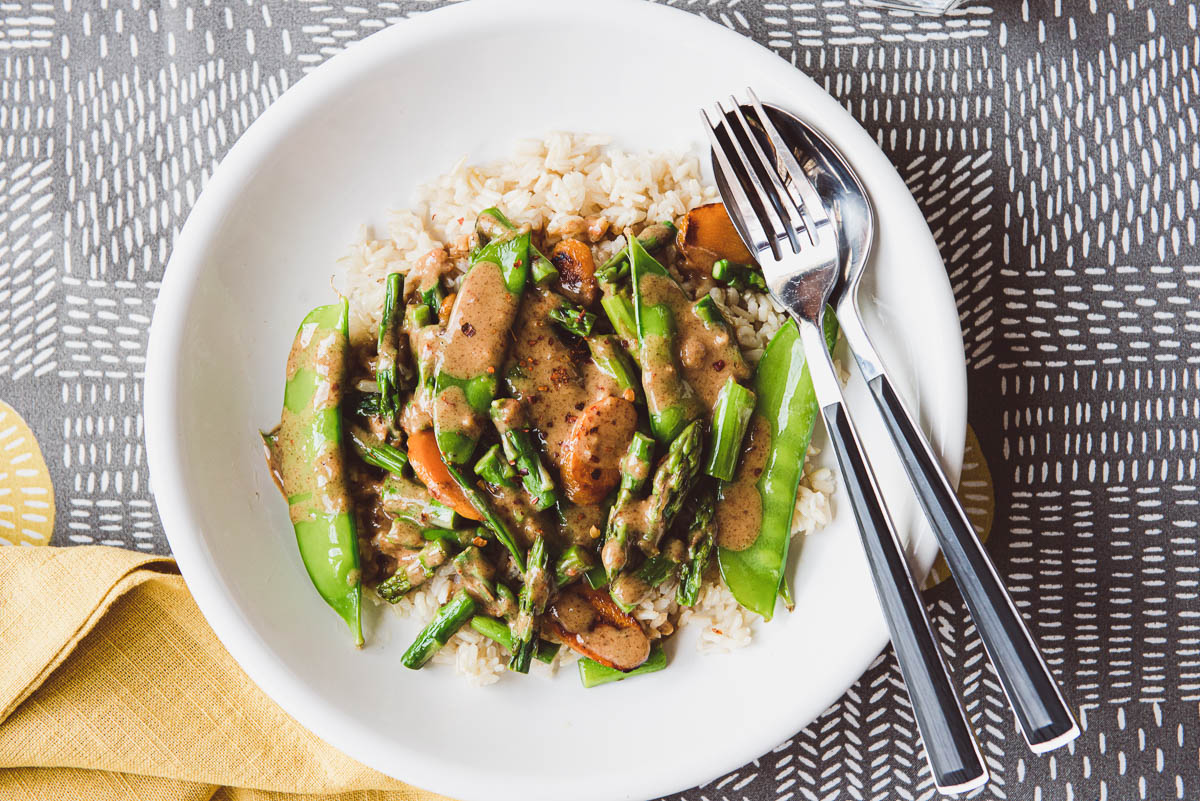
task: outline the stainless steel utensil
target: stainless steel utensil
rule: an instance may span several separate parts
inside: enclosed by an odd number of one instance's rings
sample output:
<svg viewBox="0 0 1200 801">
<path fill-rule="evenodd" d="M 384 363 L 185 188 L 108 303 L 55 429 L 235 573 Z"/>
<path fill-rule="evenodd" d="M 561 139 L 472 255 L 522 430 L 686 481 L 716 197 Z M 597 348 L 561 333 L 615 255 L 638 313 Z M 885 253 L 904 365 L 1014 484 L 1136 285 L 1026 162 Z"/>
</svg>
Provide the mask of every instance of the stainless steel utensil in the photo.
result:
<svg viewBox="0 0 1200 801">
<path fill-rule="evenodd" d="M 927 440 L 904 405 L 863 325 L 857 297 L 874 238 L 874 213 L 866 191 L 843 155 L 812 127 L 778 107 L 763 106 L 771 126 L 760 134 L 771 147 L 790 151 L 817 190 L 820 200 L 838 222 L 841 277 L 831 296 L 843 334 L 874 397 L 922 507 L 963 596 L 1016 717 L 1019 726 L 1031 749 L 1038 754 L 1061 746 L 1077 737 L 1080 729 L 981 541 L 974 533 L 967 516 Z"/>
<path fill-rule="evenodd" d="M 883 503 L 878 485 L 847 410 L 833 363 L 825 347 L 821 323 L 828 298 L 841 277 L 837 222 L 828 215 L 814 188 L 785 147 L 767 153 L 739 104 L 732 99 L 729 110 L 718 104 L 719 115 L 716 123 L 702 110 L 713 149 L 714 167 L 722 197 L 735 225 L 763 268 L 769 291 L 796 319 L 819 405 L 845 481 L 875 585 L 912 703 L 935 783 L 945 793 L 964 792 L 984 784 L 988 776 L 972 732 L 951 683 L 894 526 Z M 764 128 L 772 127 L 756 97 L 750 92 L 753 111 Z"/>
</svg>

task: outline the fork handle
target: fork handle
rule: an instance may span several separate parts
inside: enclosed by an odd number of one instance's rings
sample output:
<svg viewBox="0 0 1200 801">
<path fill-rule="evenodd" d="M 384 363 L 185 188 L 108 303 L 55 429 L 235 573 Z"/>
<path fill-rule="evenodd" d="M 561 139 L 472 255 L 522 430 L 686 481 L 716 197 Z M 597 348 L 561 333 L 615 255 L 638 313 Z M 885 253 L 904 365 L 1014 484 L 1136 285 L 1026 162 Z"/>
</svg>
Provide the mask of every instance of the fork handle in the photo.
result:
<svg viewBox="0 0 1200 801">
<path fill-rule="evenodd" d="M 868 382 L 915 491 L 935 534 L 1030 748 L 1038 754 L 1071 742 L 1080 731 L 1024 622 L 1002 582 L 980 539 L 976 536 L 966 514 L 924 435 L 920 432 L 883 369 Z"/>
<path fill-rule="evenodd" d="M 856 431 L 848 415 L 836 375 L 819 328 L 813 323 L 801 322 L 801 334 L 814 387 L 857 522 L 872 578 L 890 633 L 936 786 L 944 793 L 964 792 L 983 784 L 989 778 L 972 732 L 954 689 L 895 529 L 882 501 L 880 490 Z"/>
</svg>

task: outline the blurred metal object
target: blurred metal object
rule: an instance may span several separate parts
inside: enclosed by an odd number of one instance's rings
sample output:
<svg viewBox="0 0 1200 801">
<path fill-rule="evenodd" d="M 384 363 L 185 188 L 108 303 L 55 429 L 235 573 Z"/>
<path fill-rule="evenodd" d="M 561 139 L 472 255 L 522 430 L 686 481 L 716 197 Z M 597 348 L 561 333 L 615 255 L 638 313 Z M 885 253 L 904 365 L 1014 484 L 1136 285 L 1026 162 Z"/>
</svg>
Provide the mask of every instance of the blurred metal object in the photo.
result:
<svg viewBox="0 0 1200 801">
<path fill-rule="evenodd" d="M 907 11 L 930 16 L 941 15 L 953 10 L 962 4 L 964 0 L 853 0 L 854 5 Z"/>
</svg>

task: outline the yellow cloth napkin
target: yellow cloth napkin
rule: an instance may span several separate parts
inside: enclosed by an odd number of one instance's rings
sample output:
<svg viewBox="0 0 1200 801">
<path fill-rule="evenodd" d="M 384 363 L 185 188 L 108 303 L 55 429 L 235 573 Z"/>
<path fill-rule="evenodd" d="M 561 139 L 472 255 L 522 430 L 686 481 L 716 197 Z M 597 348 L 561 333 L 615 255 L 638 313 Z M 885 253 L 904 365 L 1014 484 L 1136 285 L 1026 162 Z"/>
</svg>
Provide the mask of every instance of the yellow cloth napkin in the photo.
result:
<svg viewBox="0 0 1200 801">
<path fill-rule="evenodd" d="M 250 681 L 218 641 L 191 598 L 173 560 L 109 547 L 11 547 L 0 547 L 0 798 L 36 801 L 282 801 L 292 799 L 351 801 L 424 801 L 442 798 L 387 777 L 353 760 L 302 728 Z"/>
</svg>

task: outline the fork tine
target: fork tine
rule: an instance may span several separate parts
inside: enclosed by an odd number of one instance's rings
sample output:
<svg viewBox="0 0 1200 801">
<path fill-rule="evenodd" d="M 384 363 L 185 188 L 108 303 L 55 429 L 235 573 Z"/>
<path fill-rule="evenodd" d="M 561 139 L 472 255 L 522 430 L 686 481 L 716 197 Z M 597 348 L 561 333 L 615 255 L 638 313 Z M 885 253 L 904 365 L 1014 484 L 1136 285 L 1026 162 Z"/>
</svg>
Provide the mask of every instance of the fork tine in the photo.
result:
<svg viewBox="0 0 1200 801">
<path fill-rule="evenodd" d="M 784 141 L 752 89 L 748 87 L 747 92 L 755 109 L 759 121 L 771 142 L 776 158 L 777 169 L 781 169 L 788 178 L 789 193 L 793 200 L 803 209 L 804 213 L 818 225 L 828 221 L 828 214 L 815 187 L 811 182 Z M 816 234 L 815 225 L 811 229 L 815 240 Z M 799 197 L 794 192 L 798 191 Z"/>
<path fill-rule="evenodd" d="M 756 166 L 745 150 L 728 120 L 729 113 L 719 100 L 716 105 L 726 130 L 730 148 L 737 160 L 762 212 L 761 218 L 764 226 L 769 232 L 772 251 L 777 259 L 781 256 L 778 246 L 780 239 L 785 238 L 794 245 L 793 234 L 789 232 L 789 222 L 780 212 L 771 193 L 765 186 L 761 173 L 764 168 L 769 174 L 771 170 L 769 165 Z"/>
<path fill-rule="evenodd" d="M 798 241 L 799 231 L 805 230 L 812 245 L 816 245 L 816 236 L 802 216 L 803 203 L 797 203 L 795 199 L 784 187 L 773 160 L 767 156 L 742 110 L 741 105 L 732 95 L 730 101 L 733 107 L 733 114 L 738 120 L 757 158 L 773 187 L 778 201 L 776 205 L 777 212 L 787 219 L 783 220 L 795 252 L 799 252 L 800 245 Z"/>
<path fill-rule="evenodd" d="M 752 241 L 748 243 L 752 252 L 758 253 L 769 247 L 775 253 L 773 237 L 769 236 L 757 212 L 743 188 L 738 174 L 730 162 L 724 146 L 718 138 L 715 127 L 704 108 L 700 112 L 705 124 L 715 158 L 715 167 L 724 177 L 725 183 L 736 207 L 734 211 L 736 215 L 735 219 L 740 219 Z"/>
</svg>

